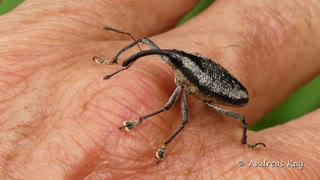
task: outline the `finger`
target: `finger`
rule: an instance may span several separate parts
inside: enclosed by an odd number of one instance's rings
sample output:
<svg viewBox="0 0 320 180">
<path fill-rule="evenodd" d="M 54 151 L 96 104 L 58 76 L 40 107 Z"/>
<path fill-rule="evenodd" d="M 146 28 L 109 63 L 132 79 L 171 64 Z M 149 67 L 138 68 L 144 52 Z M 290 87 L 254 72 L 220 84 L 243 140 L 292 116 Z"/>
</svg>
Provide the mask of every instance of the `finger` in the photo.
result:
<svg viewBox="0 0 320 180">
<path fill-rule="evenodd" d="M 35 31 L 41 31 L 47 35 L 68 41 L 80 39 L 83 40 L 93 39 L 102 40 L 103 37 L 107 38 L 105 33 L 102 29 L 103 26 L 113 26 L 124 30 L 131 29 L 131 32 L 138 36 L 144 36 L 159 33 L 175 25 L 179 19 L 197 3 L 197 0 L 188 0 L 182 7 L 180 2 L 167 1 L 126 1 L 122 2 L 114 1 L 76 1 L 56 1 L 53 3 L 47 0 L 34 0 L 24 2 L 12 12 L 2 18 L 1 25 L 6 28 L 1 30 L 13 32 L 20 31 L 26 32 Z"/>
<path fill-rule="evenodd" d="M 317 160 L 320 150 L 319 146 L 320 144 L 319 136 L 320 135 L 319 131 L 320 125 L 319 119 L 320 115 L 320 109 L 315 111 L 297 119 L 283 125 L 264 130 L 259 135 L 260 138 L 264 138 L 269 145 L 268 149 L 260 154 L 261 157 L 265 157 L 268 161 L 272 161 L 279 162 L 284 161 L 284 168 L 288 168 L 285 171 L 281 168 L 273 169 L 266 173 L 266 175 L 271 173 L 274 174 L 282 174 L 284 173 L 286 177 L 292 177 L 296 174 L 299 174 L 300 177 L 307 177 L 305 178 L 313 177 L 318 178 L 320 174 L 317 168 L 320 164 Z"/>
<path fill-rule="evenodd" d="M 249 92 L 250 98 L 249 103 L 245 110 L 249 120 L 257 120 L 299 87 L 316 76 L 320 71 L 320 61 L 318 61 L 320 46 L 316 43 L 320 38 L 320 25 L 318 19 L 309 17 L 318 17 L 320 7 L 319 3 L 312 3 L 308 2 L 302 3 L 294 1 L 290 1 L 290 3 L 276 2 L 277 6 L 269 5 L 269 1 L 257 4 L 255 1 L 247 1 L 240 4 L 233 1 L 218 1 L 211 7 L 201 14 L 184 25 L 180 27 L 154 39 L 163 48 L 175 48 L 193 52 L 198 52 L 207 56 L 223 65 L 243 83 Z M 300 15 L 295 15 L 297 11 Z M 235 109 L 237 112 L 242 110 Z M 167 38 L 162 41 L 161 38 Z"/>
<path fill-rule="evenodd" d="M 302 83 L 314 76 L 319 69 L 319 64 L 316 60 L 318 52 L 314 43 L 315 37 L 318 37 L 318 26 L 313 20 L 306 21 L 304 14 L 307 10 L 303 8 L 303 12 L 298 8 L 302 15 L 291 20 L 291 13 L 295 11 L 296 5 L 267 1 L 272 5 L 252 3 L 257 1 L 247 1 L 240 4 L 233 1 L 219 1 L 207 11 L 183 26 L 164 34 L 151 38 L 162 48 L 176 48 L 200 53 L 218 61 L 234 74 L 248 88 L 251 99 L 245 113 L 250 119 L 256 119 L 273 106 Z M 169 73 L 170 67 L 166 67 L 163 62 L 152 61 L 157 58 L 151 58 L 136 67 L 132 66 L 129 81 L 128 74 L 118 75 L 116 80 L 109 80 L 110 88 L 100 96 L 117 103 L 104 103 L 102 98 L 96 101 L 100 108 L 112 114 L 108 119 L 130 119 L 130 117 L 137 117 L 143 112 L 149 112 L 161 106 L 160 100 L 165 102 L 164 98 L 170 96 L 169 89 L 175 89 L 171 80 L 173 75 Z M 178 108 L 172 108 L 170 114 L 164 114 L 153 121 L 147 122 L 156 124 L 156 130 L 152 131 L 147 128 L 148 134 L 143 134 L 143 127 L 139 132 L 138 138 L 132 136 L 122 139 L 122 145 L 131 144 L 125 151 L 126 168 L 134 167 L 134 161 L 146 157 L 136 152 L 142 152 L 149 142 L 158 142 L 162 139 L 155 134 L 163 132 L 169 135 L 172 130 L 165 127 L 178 127 L 167 125 L 171 123 L 176 125 L 180 122 L 173 122 L 159 121 L 163 119 L 178 119 Z M 193 121 L 193 129 L 185 129 L 183 133 L 190 136 L 183 137 L 179 136 L 187 146 L 184 151 L 193 150 L 192 152 L 214 159 L 218 156 L 209 148 L 220 143 L 219 142 L 209 140 L 203 135 L 204 129 L 208 132 L 209 126 L 203 125 L 209 121 L 202 122 L 203 118 L 208 120 L 209 114 L 190 100 L 188 104 L 190 109 L 190 119 L 201 118 L 201 121 Z M 178 158 L 184 155 L 188 161 L 181 161 L 181 165 L 171 169 L 176 172 L 180 170 L 180 166 L 186 167 L 184 163 L 188 162 L 190 169 L 203 166 L 207 159 L 203 159 L 196 167 L 197 158 L 190 159 L 187 153 L 172 153 Z M 232 143 L 221 143 L 214 149 L 222 154 L 227 153 L 233 154 L 226 146 Z M 214 140 L 231 141 L 231 138 L 218 134 Z M 229 132 L 227 123 L 217 126 L 221 132 Z M 313 14 L 317 14 L 316 6 L 308 8 Z M 305 57 L 302 70 L 300 62 L 299 57 Z M 160 169 L 156 167 L 147 172 L 154 172 Z M 230 151 L 219 151 L 221 147 Z M 192 146 L 200 140 L 199 146 Z M 115 157 L 125 157 L 116 153 Z M 257 135 L 257 139 L 261 140 L 261 136 Z M 110 167 L 102 165 L 102 169 Z M 152 126 L 145 123 L 144 127 Z M 137 166 L 144 168 L 142 163 Z M 274 12 L 284 12 L 281 15 Z M 196 130 L 191 136 L 191 130 Z M 252 152 L 256 158 L 257 152 Z M 150 150 L 147 157 L 152 155 Z M 116 81 L 119 88 L 115 88 Z M 283 81 L 289 84 L 284 86 Z M 201 135 L 196 134 L 201 130 Z M 272 6 L 274 2 L 278 6 Z M 305 23 L 312 25 L 307 27 Z M 122 98 L 126 92 L 126 97 Z M 191 141 L 193 137 L 196 141 Z M 113 105 L 118 103 L 122 105 Z M 212 142 L 211 146 L 207 145 Z"/>
<path fill-rule="evenodd" d="M 199 137 L 191 143 L 185 140 L 183 144 L 178 144 L 173 148 L 174 154 L 171 158 L 174 158 L 175 167 L 170 168 L 162 167 L 161 172 L 158 166 L 150 169 L 151 172 L 159 171 L 164 175 L 169 174 L 174 174 L 178 177 L 184 177 L 183 173 L 175 174 L 178 170 L 188 170 L 189 177 L 196 176 L 209 176 L 213 179 L 220 178 L 225 175 L 232 178 L 250 177 L 255 178 L 255 175 L 259 175 L 259 177 L 266 177 L 271 176 L 278 177 L 282 176 L 292 178 L 298 175 L 304 179 L 317 179 L 320 175 L 318 169 L 320 164 L 318 158 L 320 150 L 319 145 L 320 144 L 319 135 L 320 121 L 319 123 L 320 109 L 309 114 L 283 125 L 261 131 L 259 134 L 255 134 L 255 138 L 264 139 L 267 147 L 263 149 L 252 150 L 244 148 L 240 148 L 225 138 L 220 137 L 228 134 L 233 136 L 226 131 L 221 130 L 221 133 L 214 136 L 206 128 L 199 133 L 196 131 L 190 132 L 195 134 Z M 240 166 L 239 161 L 245 163 Z M 172 162 L 163 162 L 167 165 Z M 252 133 L 248 134 L 252 137 Z"/>
<path fill-rule="evenodd" d="M 238 112 L 242 111 L 249 122 L 255 121 L 268 111 L 298 87 L 315 76 L 319 71 L 320 62 L 318 61 L 319 53 L 317 46 L 314 42 L 318 41 L 319 33 L 319 26 L 315 20 L 305 17 L 307 13 L 317 14 L 319 6 L 313 6 L 309 4 L 297 4 L 294 0 L 287 4 L 277 2 L 276 10 L 275 7 L 265 3 L 257 4 L 252 1 L 247 1 L 242 4 L 232 3 L 235 1 L 219 1 L 205 12 L 184 25 L 167 33 L 151 38 L 162 48 L 174 49 L 173 48 L 181 49 L 192 52 L 199 52 L 215 60 L 224 66 L 242 82 L 247 87 L 250 96 L 250 100 L 247 107 L 240 109 L 230 108 Z M 128 83 L 128 78 L 120 74 L 112 82 L 118 81 L 129 90 L 135 89 L 140 96 L 131 94 L 141 101 L 136 100 L 135 107 L 139 107 L 138 112 L 145 112 L 152 111 L 161 104 L 156 104 L 154 99 L 161 99 L 163 103 L 174 88 L 173 82 L 167 79 L 174 79 L 172 73 L 170 78 L 169 67 L 162 62 L 155 61 L 151 60 L 145 61 L 138 67 L 132 67 L 131 70 L 135 70 L 135 75 L 130 77 L 131 84 Z M 192 109 L 193 113 L 197 114 L 208 112 L 203 110 L 203 106 Z M 296 8 L 300 10 L 301 16 L 296 17 L 291 10 Z M 142 110 L 139 105 L 144 103 L 155 105 Z M 147 91 L 151 92 L 158 98 L 152 98 L 153 95 L 148 94 L 148 99 L 144 96 Z M 122 95 L 115 93 L 111 97 Z M 305 57 L 302 63 L 300 57 Z M 283 12 L 283 14 L 278 14 L 275 12 Z M 190 99 L 189 104 L 193 104 Z M 136 87 L 134 84 L 140 84 Z M 143 77 L 142 81 L 139 77 Z M 149 90 L 151 86 L 153 90 Z"/>
</svg>

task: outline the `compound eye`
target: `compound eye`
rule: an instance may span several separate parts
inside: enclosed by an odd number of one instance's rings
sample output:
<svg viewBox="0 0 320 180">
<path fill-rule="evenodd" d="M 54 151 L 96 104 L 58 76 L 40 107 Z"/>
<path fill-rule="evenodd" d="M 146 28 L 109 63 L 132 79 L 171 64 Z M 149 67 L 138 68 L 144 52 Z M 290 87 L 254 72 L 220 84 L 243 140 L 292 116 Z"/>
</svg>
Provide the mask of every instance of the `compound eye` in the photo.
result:
<svg viewBox="0 0 320 180">
<path fill-rule="evenodd" d="M 178 58 L 180 57 L 176 54 L 174 53 L 173 52 L 171 56 L 170 54 L 169 60 L 170 58 L 170 62 L 171 62 L 173 66 L 177 67 L 181 67 L 182 66 L 182 62 L 181 58 Z"/>
</svg>

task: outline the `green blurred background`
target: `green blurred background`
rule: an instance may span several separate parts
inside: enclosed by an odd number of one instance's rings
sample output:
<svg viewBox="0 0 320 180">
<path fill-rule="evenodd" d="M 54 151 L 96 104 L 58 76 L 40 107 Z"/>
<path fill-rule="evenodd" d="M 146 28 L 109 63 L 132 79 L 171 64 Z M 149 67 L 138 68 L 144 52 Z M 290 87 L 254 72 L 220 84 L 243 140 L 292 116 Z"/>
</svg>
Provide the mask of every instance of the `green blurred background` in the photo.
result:
<svg viewBox="0 0 320 180">
<path fill-rule="evenodd" d="M 22 0 L 0 0 L 0 15 L 2 15 L 10 11 L 16 7 L 18 5 L 24 1 Z"/>
<path fill-rule="evenodd" d="M 283 102 L 271 112 L 264 117 L 256 124 L 249 129 L 258 130 L 267 128 L 278 124 L 282 124 L 297 117 L 301 116 L 316 109 L 320 107 L 320 76 L 319 76 L 313 80 L 303 87 L 298 90 Z M 181 24 L 196 15 L 202 11 L 211 4 L 215 0 L 200 0 L 200 3 L 188 14 L 181 20 L 179 24 Z M 0 0 L 0 16 L 12 10 L 18 5 L 24 1 L 22 0 Z"/>
</svg>

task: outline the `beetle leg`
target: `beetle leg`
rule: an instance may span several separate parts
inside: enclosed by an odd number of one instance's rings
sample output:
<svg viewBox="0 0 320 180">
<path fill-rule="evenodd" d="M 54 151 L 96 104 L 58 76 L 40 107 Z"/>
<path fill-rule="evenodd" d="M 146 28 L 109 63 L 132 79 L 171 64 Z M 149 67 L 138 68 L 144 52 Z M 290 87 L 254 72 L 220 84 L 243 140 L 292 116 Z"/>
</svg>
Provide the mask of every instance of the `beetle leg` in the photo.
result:
<svg viewBox="0 0 320 180">
<path fill-rule="evenodd" d="M 182 123 L 180 127 L 167 139 L 165 140 L 164 144 L 156 153 L 156 155 L 159 160 L 156 162 L 158 163 L 165 158 L 167 145 L 174 139 L 185 126 L 188 122 L 188 114 L 186 98 L 186 90 L 183 90 L 181 100 L 181 105 L 182 119 Z"/>
<path fill-rule="evenodd" d="M 102 64 L 117 64 L 118 57 L 125 51 L 133 47 L 134 46 L 139 44 L 137 43 L 143 42 L 141 41 L 145 38 L 141 38 L 141 39 L 136 40 L 128 45 L 119 50 L 117 54 L 114 56 L 112 60 L 105 60 L 97 56 L 94 56 L 93 58 L 97 63 Z M 149 41 L 151 42 L 151 46 L 149 46 L 153 49 L 159 49 L 159 47 L 153 43 L 150 39 Z M 142 51 L 141 48 L 140 51 Z"/>
<path fill-rule="evenodd" d="M 117 63 L 118 57 L 125 51 L 131 48 L 136 45 L 138 45 L 138 43 L 142 43 L 147 45 L 151 48 L 149 49 L 160 49 L 154 42 L 149 39 L 145 37 L 146 38 L 141 38 L 135 41 L 121 49 L 114 57 L 109 64 L 112 62 L 112 64 L 115 63 Z M 169 60 L 169 58 L 164 55 L 158 55 L 166 62 L 170 61 Z M 105 64 L 107 64 L 106 62 Z"/>
<path fill-rule="evenodd" d="M 129 49 L 135 45 L 139 45 L 137 44 L 140 43 L 140 42 L 147 45 L 152 49 L 160 49 L 154 42 L 147 38 L 142 38 L 135 41 L 123 48 L 116 54 L 112 60 L 106 60 L 100 57 L 96 56 L 93 57 L 93 60 L 100 64 L 105 64 L 109 65 L 117 63 L 118 57 L 125 51 Z M 134 62 L 131 63 L 127 65 L 123 68 L 116 71 L 115 72 L 104 77 L 103 79 L 108 79 L 110 78 L 116 74 L 120 72 L 129 68 Z M 166 62 L 170 61 L 169 60 L 169 58 L 167 56 L 159 54 L 160 57 Z"/>
<path fill-rule="evenodd" d="M 118 70 L 108 75 L 107 75 L 103 78 L 104 80 L 108 79 L 122 71 L 127 69 L 134 63 L 130 63 L 132 64 L 129 64 L 125 67 Z"/>
<path fill-rule="evenodd" d="M 125 51 L 131 48 L 136 45 L 138 45 L 140 50 L 141 51 L 142 51 L 138 43 L 142 43 L 147 45 L 152 49 L 160 49 L 154 42 L 147 38 L 141 38 L 136 40 L 131 35 L 130 33 L 130 37 L 135 41 L 126 46 L 121 49 L 120 50 L 114 57 L 112 60 L 104 60 L 104 59 L 97 56 L 94 56 L 93 59 L 94 60 L 98 63 L 101 64 L 117 64 L 118 57 Z M 112 29 L 115 31 L 120 33 L 127 34 L 127 33 Z M 164 56 L 160 55 L 161 58 L 164 58 L 162 57 Z"/>
<path fill-rule="evenodd" d="M 265 144 L 260 142 L 255 144 L 248 144 L 247 141 L 247 134 L 246 136 L 247 128 L 247 124 L 246 119 L 242 116 L 234 112 L 218 107 L 211 104 L 207 102 L 205 102 L 208 106 L 219 112 L 231 117 L 232 117 L 241 121 L 243 125 L 243 133 L 241 143 L 246 145 L 247 148 L 255 149 L 256 147 L 261 146 L 265 147 L 266 146 Z"/>
<path fill-rule="evenodd" d="M 123 48 L 116 54 L 112 60 L 115 63 L 117 63 L 118 57 L 125 51 L 131 48 L 136 45 L 138 45 L 138 43 L 142 43 L 147 45 L 152 49 L 160 49 L 154 42 L 147 38 L 141 38 L 137 40 L 128 45 Z"/>
<path fill-rule="evenodd" d="M 105 30 L 109 30 L 114 31 L 118 33 L 124 34 L 129 36 L 135 41 L 121 49 L 114 57 L 112 60 L 106 60 L 100 57 L 96 56 L 93 57 L 93 60 L 100 64 L 106 64 L 108 65 L 113 64 L 117 64 L 118 57 L 125 51 L 136 45 L 138 46 L 141 52 L 142 52 L 142 50 L 139 45 L 139 43 L 142 43 L 147 45 L 152 49 L 160 49 L 154 42 L 147 38 L 141 38 L 137 40 L 135 40 L 135 39 L 130 33 L 117 30 L 111 27 L 105 26 L 107 27 L 104 27 Z M 118 70 L 115 72 L 104 77 L 103 79 L 108 79 L 120 72 L 129 68 L 134 62 L 130 63 L 132 64 L 127 65 L 123 68 Z M 164 55 L 158 55 L 166 62 L 170 61 L 169 60 L 169 58 Z"/>
<path fill-rule="evenodd" d="M 133 129 L 143 121 L 143 120 L 153 116 L 170 109 L 174 103 L 175 103 L 179 96 L 182 88 L 182 86 L 177 86 L 173 93 L 164 107 L 159 110 L 156 111 L 146 115 L 142 116 L 141 115 L 137 121 L 125 121 L 121 127 L 119 129 L 125 128 L 128 132 L 129 131 Z"/>
</svg>

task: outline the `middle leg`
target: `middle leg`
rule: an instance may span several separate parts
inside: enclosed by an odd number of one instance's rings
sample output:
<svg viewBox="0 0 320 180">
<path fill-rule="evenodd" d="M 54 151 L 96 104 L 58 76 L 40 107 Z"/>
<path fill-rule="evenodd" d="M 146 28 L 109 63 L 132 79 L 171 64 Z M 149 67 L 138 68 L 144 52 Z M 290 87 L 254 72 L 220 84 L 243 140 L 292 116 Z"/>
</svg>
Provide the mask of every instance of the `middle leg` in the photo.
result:
<svg viewBox="0 0 320 180">
<path fill-rule="evenodd" d="M 166 154 L 166 150 L 167 146 L 180 132 L 185 126 L 188 122 L 188 114 L 186 98 L 186 92 L 184 88 L 182 93 L 181 100 L 181 108 L 182 116 L 182 121 L 181 125 L 169 138 L 165 140 L 164 144 L 156 153 L 156 157 L 159 159 L 157 163 L 158 163 L 165 158 Z"/>
<path fill-rule="evenodd" d="M 173 93 L 164 107 L 159 110 L 156 111 L 146 115 L 142 116 L 141 115 L 137 121 L 125 121 L 121 127 L 119 129 L 125 128 L 128 132 L 129 131 L 133 129 L 143 121 L 143 120 L 156 115 L 160 113 L 170 109 L 174 103 L 175 103 L 179 96 L 182 88 L 182 86 L 177 86 Z"/>
</svg>

